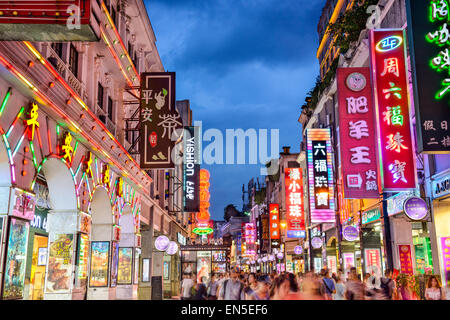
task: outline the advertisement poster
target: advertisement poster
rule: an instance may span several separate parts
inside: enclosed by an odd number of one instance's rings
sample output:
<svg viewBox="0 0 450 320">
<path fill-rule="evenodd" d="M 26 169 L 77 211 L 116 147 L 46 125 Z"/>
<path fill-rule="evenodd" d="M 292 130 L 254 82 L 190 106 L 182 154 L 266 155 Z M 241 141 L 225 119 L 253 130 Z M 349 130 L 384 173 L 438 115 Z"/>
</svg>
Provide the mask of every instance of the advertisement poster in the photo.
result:
<svg viewBox="0 0 450 320">
<path fill-rule="evenodd" d="M 89 287 L 106 287 L 108 284 L 108 272 L 109 254 L 110 242 L 91 242 L 91 257 L 90 261 L 91 265 L 90 272 L 90 276 Z"/>
<path fill-rule="evenodd" d="M 165 280 L 169 280 L 169 274 L 170 266 L 170 262 L 166 261 L 164 261 L 163 266 L 163 279 Z"/>
<path fill-rule="evenodd" d="M 28 238 L 29 223 L 25 221 L 14 218 L 11 218 L 10 224 L 8 246 L 6 254 L 6 263 L 4 277 L 3 299 L 19 299 L 23 298 L 24 282 L 25 278 L 26 258 Z"/>
<path fill-rule="evenodd" d="M 211 270 L 210 271 L 211 263 L 211 252 L 209 251 L 199 251 L 197 254 L 197 281 L 201 281 L 199 280 L 204 276 L 208 279 L 209 279 Z"/>
<path fill-rule="evenodd" d="M 113 241 L 112 244 L 112 253 L 111 272 L 111 278 L 110 285 L 111 287 L 115 287 L 117 284 L 118 267 L 119 251 L 119 243 L 115 241 Z"/>
<path fill-rule="evenodd" d="M 381 253 L 380 249 L 364 249 L 364 256 L 365 266 L 366 272 L 372 275 L 373 274 L 380 276 L 381 276 L 382 272 L 381 259 Z"/>
<path fill-rule="evenodd" d="M 89 239 L 88 235 L 84 234 L 80 234 L 79 237 L 79 241 L 78 272 L 78 279 L 82 280 L 87 279 L 88 266 L 89 248 Z"/>
<path fill-rule="evenodd" d="M 46 290 L 47 293 L 64 293 L 70 291 L 72 274 L 73 256 L 73 246 L 74 234 L 54 234 L 54 241 L 50 241 L 49 250 L 49 258 L 47 275 Z"/>
<path fill-rule="evenodd" d="M 398 245 L 398 249 L 400 262 L 400 267 L 401 273 L 408 274 L 413 274 L 413 269 L 411 253 L 411 246 L 409 245 Z"/>
<path fill-rule="evenodd" d="M 329 271 L 330 269 L 331 273 L 336 273 L 337 275 L 337 260 L 336 256 L 327 256 L 327 266 Z"/>
<path fill-rule="evenodd" d="M 131 284 L 132 282 L 132 276 L 133 254 L 133 248 L 119 248 L 118 261 L 118 267 L 117 284 Z"/>
<path fill-rule="evenodd" d="M 443 266 L 444 274 L 446 277 L 446 283 L 450 280 L 448 277 L 448 273 L 450 270 L 450 237 L 441 237 L 441 249 Z"/>
<path fill-rule="evenodd" d="M 354 253 L 343 253 L 342 256 L 343 256 L 344 264 L 345 275 L 349 272 L 352 267 L 355 267 L 355 258 Z"/>
</svg>

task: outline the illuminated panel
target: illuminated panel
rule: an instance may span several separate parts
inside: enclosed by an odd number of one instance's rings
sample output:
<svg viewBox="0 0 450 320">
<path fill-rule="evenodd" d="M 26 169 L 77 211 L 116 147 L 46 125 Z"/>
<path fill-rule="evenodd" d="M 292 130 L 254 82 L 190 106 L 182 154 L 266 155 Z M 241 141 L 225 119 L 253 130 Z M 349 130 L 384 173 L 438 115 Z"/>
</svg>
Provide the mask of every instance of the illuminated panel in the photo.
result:
<svg viewBox="0 0 450 320">
<path fill-rule="evenodd" d="M 305 238 L 305 219 L 304 210 L 303 173 L 302 168 L 285 168 L 285 184 L 286 206 L 287 232 L 287 238 Z"/>
<path fill-rule="evenodd" d="M 381 185 L 384 191 L 401 191 L 416 188 L 416 172 L 411 133 L 409 92 L 406 62 L 406 49 L 405 32 L 401 29 L 391 29 L 389 30 L 371 30 L 370 34 L 371 58 L 371 65 L 375 97 L 378 137 L 379 159 L 379 168 L 381 176 Z"/>
<path fill-rule="evenodd" d="M 308 170 L 310 198 L 310 213 L 311 223 L 335 223 L 335 211 L 332 163 L 332 157 L 330 135 L 330 129 L 307 129 L 307 148 Z M 316 180 L 321 183 L 316 184 Z"/>
<path fill-rule="evenodd" d="M 270 204 L 269 207 L 270 228 L 270 239 L 274 239 L 276 240 L 280 239 L 280 230 L 279 209 L 279 205 L 277 204 Z"/>
</svg>

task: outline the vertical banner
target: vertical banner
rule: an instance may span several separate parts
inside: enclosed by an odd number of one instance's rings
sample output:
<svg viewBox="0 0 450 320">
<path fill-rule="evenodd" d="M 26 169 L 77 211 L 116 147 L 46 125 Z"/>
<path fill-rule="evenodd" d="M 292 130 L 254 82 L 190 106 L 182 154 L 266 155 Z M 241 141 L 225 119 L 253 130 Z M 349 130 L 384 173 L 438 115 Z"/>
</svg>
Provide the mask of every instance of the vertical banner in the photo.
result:
<svg viewBox="0 0 450 320">
<path fill-rule="evenodd" d="M 175 141 L 179 138 L 179 132 L 176 130 L 182 128 L 181 118 L 175 108 L 175 72 L 169 72 L 167 73 L 141 73 L 141 80 L 140 105 L 140 142 L 140 167 L 143 169 L 167 169 L 174 168 L 174 163 L 172 157 L 172 151 L 175 145 Z"/>
<path fill-rule="evenodd" d="M 337 68 L 337 79 L 339 106 L 339 125 L 340 151 L 344 191 L 344 199 L 351 199 L 379 198 L 378 177 L 377 171 L 376 148 L 375 113 L 372 100 L 372 87 L 370 81 L 370 72 L 369 68 Z"/>
<path fill-rule="evenodd" d="M 50 235 L 49 256 L 46 285 L 46 293 L 66 293 L 70 292 L 72 284 L 73 261 L 74 249 L 73 247 L 74 243 L 74 234 L 55 234 L 54 236 Z"/>
<path fill-rule="evenodd" d="M 270 239 L 269 220 L 270 220 L 269 215 L 265 214 L 264 214 L 260 216 L 261 234 L 261 240 L 260 253 L 262 254 L 269 253 L 270 247 Z"/>
<path fill-rule="evenodd" d="M 446 282 L 444 283 L 448 283 L 448 281 L 450 281 L 449 273 L 450 275 L 450 237 L 442 237 L 440 238 L 441 242 L 441 254 L 443 268 L 443 272 L 445 279 L 446 277 Z"/>
<path fill-rule="evenodd" d="M 279 209 L 279 205 L 277 204 L 269 204 L 269 210 L 270 226 L 270 230 L 271 248 L 275 248 L 280 246 L 280 230 Z"/>
<path fill-rule="evenodd" d="M 381 276 L 382 272 L 381 257 L 381 253 L 380 249 L 376 248 L 372 249 L 364 249 L 364 259 L 365 263 L 366 273 L 372 274 L 376 274 L 380 276 Z"/>
<path fill-rule="evenodd" d="M 310 195 L 310 215 L 311 223 L 335 223 L 335 215 L 334 194 L 332 164 L 331 141 L 330 129 L 307 129 L 307 144 L 308 168 Z"/>
<path fill-rule="evenodd" d="M 304 200 L 302 168 L 285 168 L 285 185 L 286 207 L 287 231 L 287 238 L 303 238 L 306 236 L 305 227 L 305 220 L 303 198 Z"/>
<path fill-rule="evenodd" d="M 379 164 L 383 191 L 404 191 L 416 188 L 416 173 L 411 132 L 409 92 L 406 62 L 406 42 L 404 29 L 389 29 L 387 30 L 370 30 L 370 46 L 371 64 L 373 80 L 378 128 Z"/>
<path fill-rule="evenodd" d="M 438 1 L 428 1 L 406 0 L 407 8 L 408 30 L 414 98 L 418 151 L 433 154 L 450 153 L 450 114 L 449 110 L 450 96 L 450 75 L 449 52 L 448 46 L 450 42 L 449 38 L 450 6 L 448 0 Z"/>
<path fill-rule="evenodd" d="M 401 273 L 408 274 L 412 275 L 414 273 L 413 270 L 412 259 L 411 250 L 411 246 L 409 245 L 398 245 L 398 250 L 400 262 L 400 267 Z"/>
<path fill-rule="evenodd" d="M 199 183 L 200 185 L 200 166 L 198 153 L 199 153 L 198 147 L 199 147 L 197 131 L 199 127 L 185 127 L 184 144 L 184 164 L 183 168 L 184 172 L 184 212 L 199 212 L 200 210 Z"/>
</svg>

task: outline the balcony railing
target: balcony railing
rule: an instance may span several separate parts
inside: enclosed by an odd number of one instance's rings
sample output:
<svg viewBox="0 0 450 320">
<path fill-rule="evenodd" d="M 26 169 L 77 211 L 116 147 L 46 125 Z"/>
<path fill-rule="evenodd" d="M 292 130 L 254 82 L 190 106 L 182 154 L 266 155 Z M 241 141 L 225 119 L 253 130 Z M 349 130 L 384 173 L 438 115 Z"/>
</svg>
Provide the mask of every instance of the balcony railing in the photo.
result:
<svg viewBox="0 0 450 320">
<path fill-rule="evenodd" d="M 105 124 L 105 125 L 109 132 L 110 131 L 113 136 L 116 136 L 116 124 L 112 121 L 111 121 L 107 115 L 107 114 L 101 107 L 96 104 L 95 107 L 94 113 L 103 124 Z"/>
<path fill-rule="evenodd" d="M 85 84 L 80 81 L 72 72 L 69 67 L 69 64 L 64 62 L 53 49 L 51 46 L 48 46 L 48 55 L 47 59 L 55 68 L 61 76 L 85 102 L 87 100 L 87 96 Z"/>
</svg>

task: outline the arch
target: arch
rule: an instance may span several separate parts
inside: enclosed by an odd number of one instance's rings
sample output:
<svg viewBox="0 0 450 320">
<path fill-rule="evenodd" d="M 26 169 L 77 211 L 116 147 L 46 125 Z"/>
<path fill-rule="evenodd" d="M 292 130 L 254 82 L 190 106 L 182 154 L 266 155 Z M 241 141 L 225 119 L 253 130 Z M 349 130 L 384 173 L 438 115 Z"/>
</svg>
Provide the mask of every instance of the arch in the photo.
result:
<svg viewBox="0 0 450 320">
<path fill-rule="evenodd" d="M 135 247 L 135 216 L 132 209 L 131 204 L 127 202 L 125 202 L 121 210 L 121 214 L 120 218 L 119 223 L 121 229 L 120 233 L 121 233 L 119 245 L 122 247 Z"/>
<path fill-rule="evenodd" d="M 92 241 L 112 241 L 112 227 L 114 222 L 113 209 L 110 201 L 110 197 L 107 190 L 102 186 L 97 186 L 94 190 L 92 194 L 92 199 L 89 208 L 91 214 L 92 220 L 92 224 L 91 237 Z"/>
<path fill-rule="evenodd" d="M 332 236 L 327 242 L 327 246 L 330 247 L 336 247 L 337 242 L 337 238 L 334 236 Z"/>
</svg>

